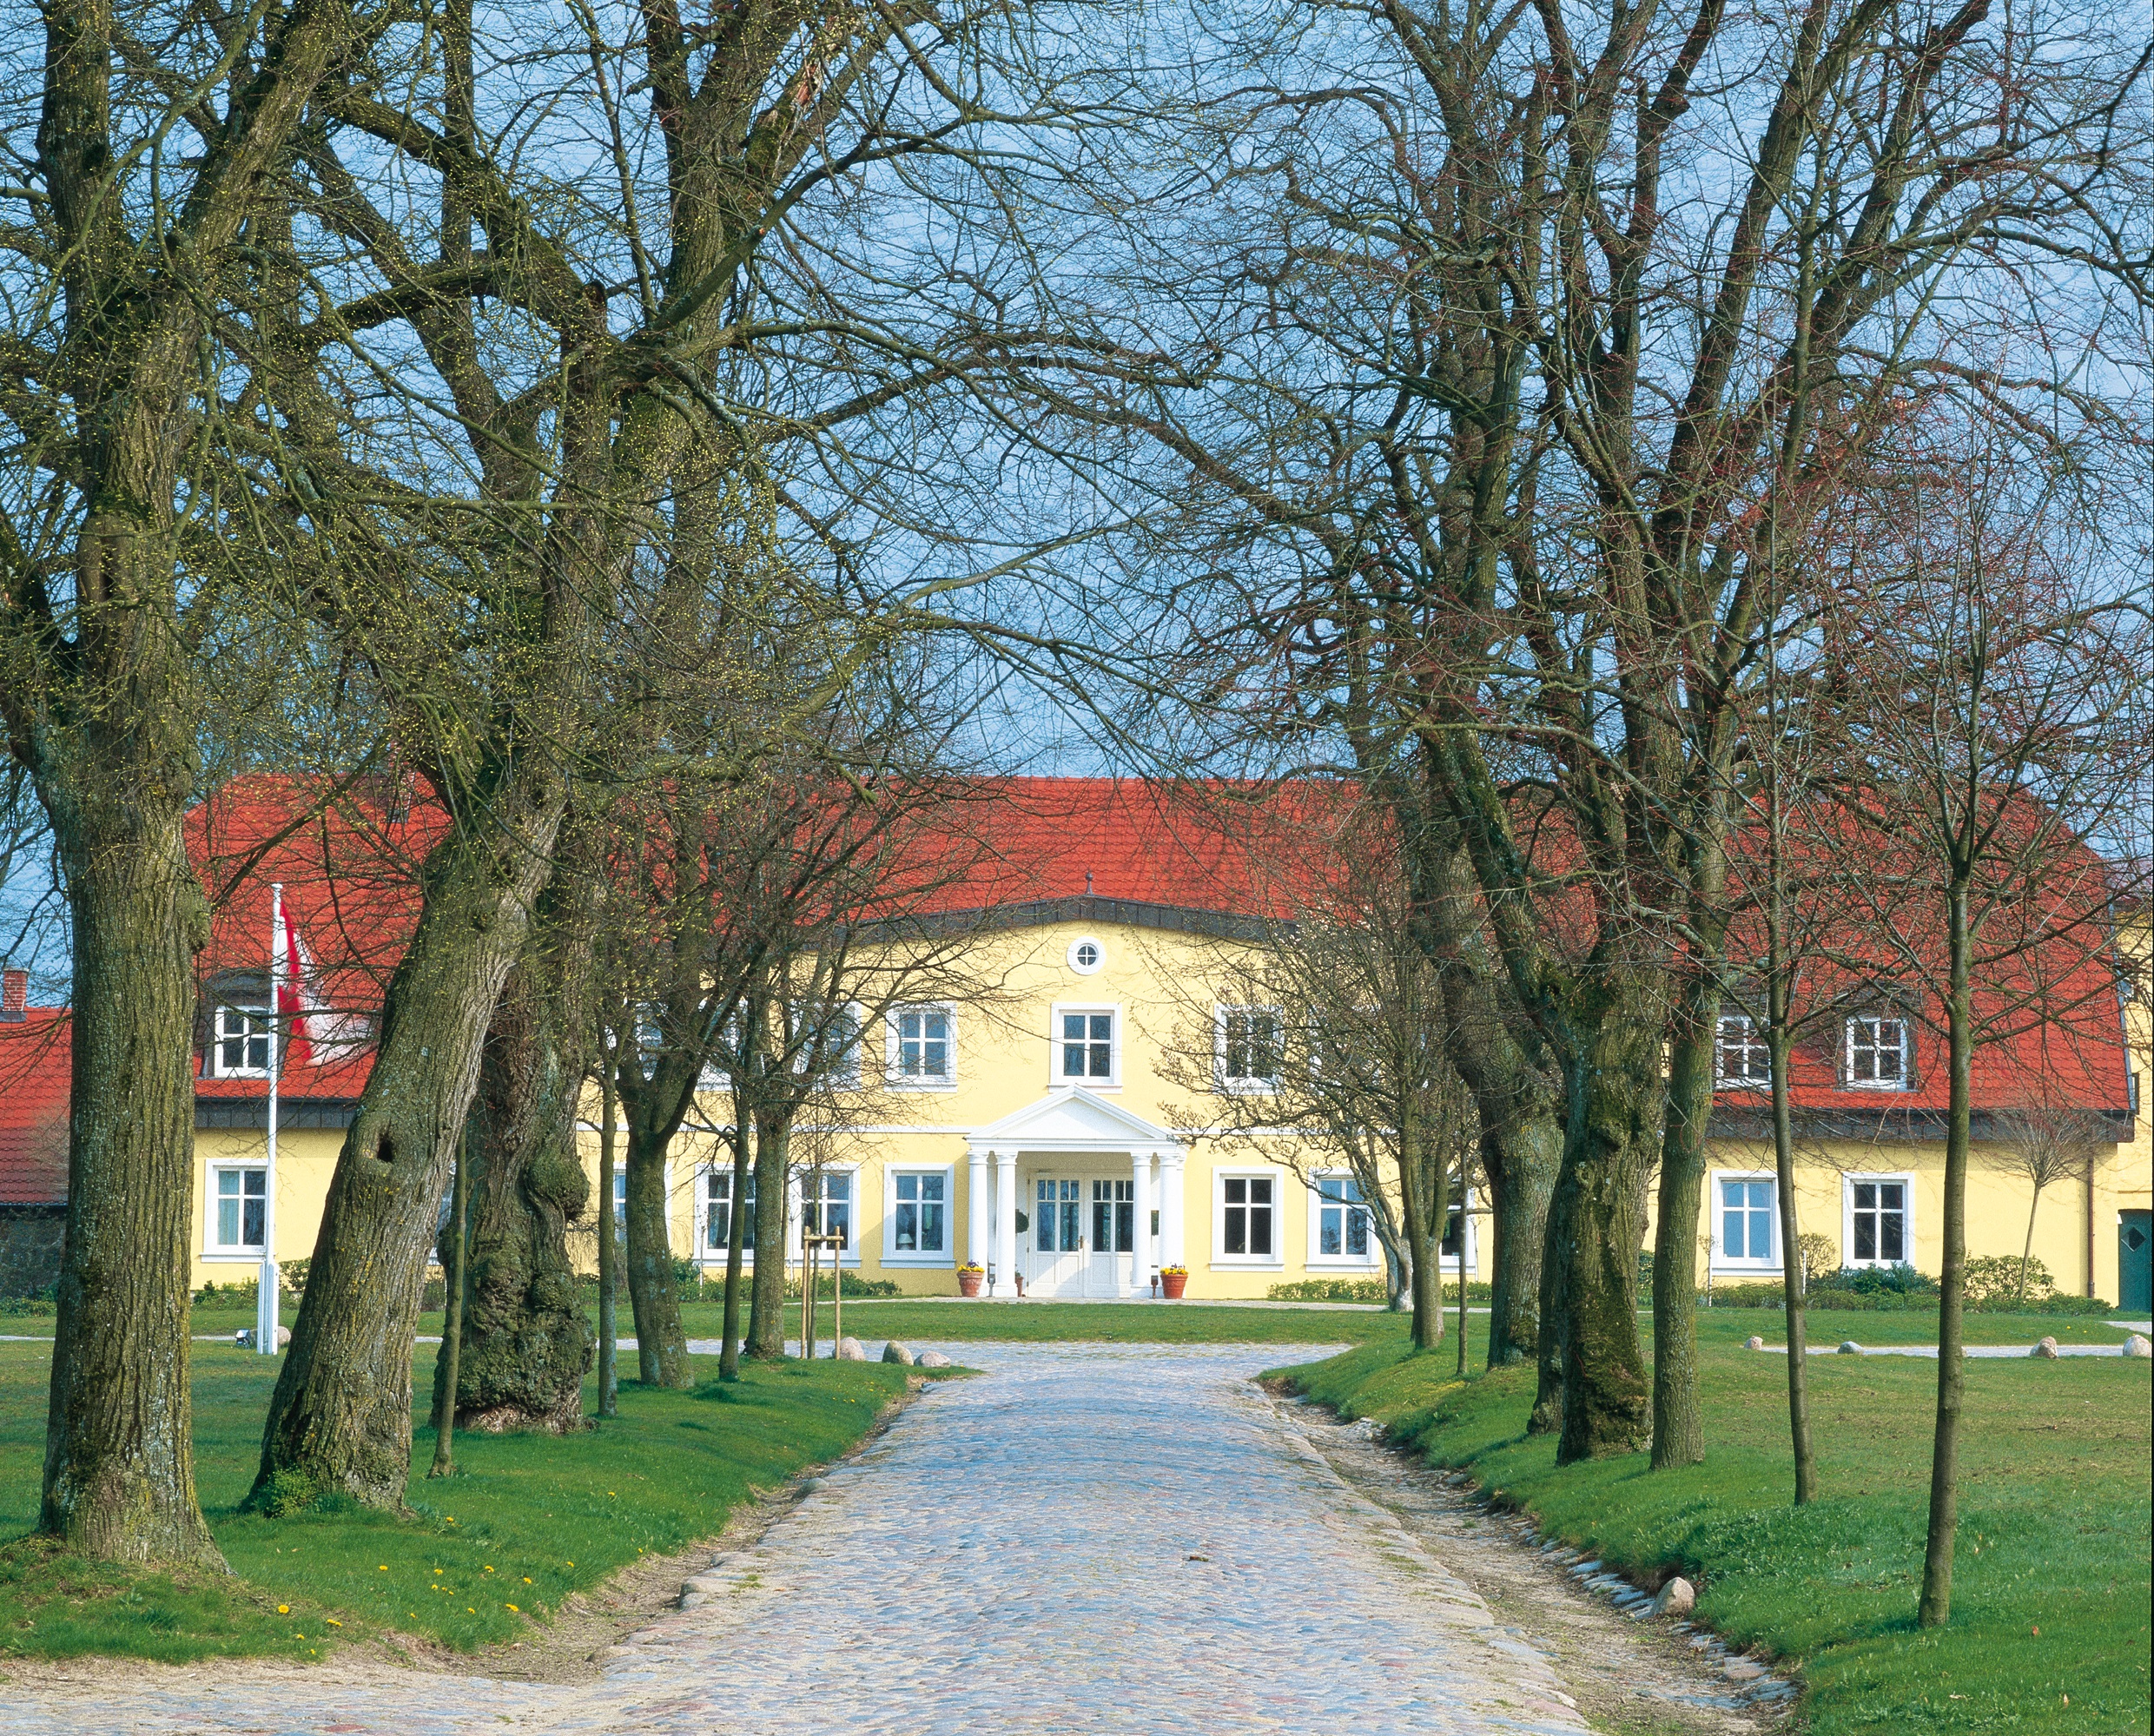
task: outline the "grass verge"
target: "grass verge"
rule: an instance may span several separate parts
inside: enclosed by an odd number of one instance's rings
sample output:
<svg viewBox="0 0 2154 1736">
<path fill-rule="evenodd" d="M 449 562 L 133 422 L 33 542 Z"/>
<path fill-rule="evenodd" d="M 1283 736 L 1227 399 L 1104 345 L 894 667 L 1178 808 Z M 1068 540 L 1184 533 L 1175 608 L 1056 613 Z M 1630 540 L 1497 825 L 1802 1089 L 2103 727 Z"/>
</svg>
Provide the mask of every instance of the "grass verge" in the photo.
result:
<svg viewBox="0 0 2154 1736">
<path fill-rule="evenodd" d="M 1783 1363 L 1702 1337 L 1700 1365 L 1708 1458 L 1700 1466 L 1653 1473 L 1642 1454 L 1557 1469 L 1552 1437 L 1523 1435 L 1534 1386 L 1530 1370 L 1510 1370 L 1460 1383 L 1441 1355 L 1417 1358 L 1380 1344 L 1280 1373 L 1294 1389 L 1355 1416 L 1373 1416 L 1432 1462 L 1464 1469 L 1498 1501 L 1530 1512 L 1545 1529 L 1643 1579 L 1682 1570 L 1701 1582 L 1699 1617 L 1731 1639 L 1801 1664 L 1809 1736 L 1870 1732 L 2127 1732 L 2149 1728 L 2150 1495 L 2149 1365 L 2144 1362 L 2004 1360 L 1969 1363 L 1952 1622 L 1939 1633 L 1914 1626 L 1924 1543 L 1935 1366 L 1907 1358 L 1822 1358 L 1812 1365 L 1814 1427 L 1822 1496 L 1803 1510 L 1791 1507 Z"/>
<path fill-rule="evenodd" d="M 623 1385 L 618 1418 L 575 1436 L 459 1436 L 455 1478 L 428 1482 L 433 1432 L 418 1429 L 408 1519 L 348 1508 L 273 1518 L 236 1510 L 252 1481 L 275 1363 L 238 1350 L 198 1344 L 195 1355 L 195 1452 L 200 1498 L 233 1575 L 135 1574 L 83 1561 L 33 1538 L 0 1547 L 0 1657 L 110 1654 L 176 1662 L 246 1653 L 317 1658 L 338 1644 L 389 1630 L 464 1651 L 513 1639 L 570 1595 L 645 1554 L 671 1553 L 723 1528 L 728 1511 L 752 1493 L 851 1448 L 903 1387 L 905 1370 L 874 1364 L 752 1365 L 736 1385 L 710 1381 L 687 1393 Z M 43 1345 L 0 1344 L 0 1536 L 24 1533 L 36 1521 L 50 1354 Z M 431 1389 L 432 1347 L 420 1347 L 415 1373 L 420 1394 Z M 716 1375 L 715 1359 L 698 1359 L 698 1374 Z"/>
</svg>

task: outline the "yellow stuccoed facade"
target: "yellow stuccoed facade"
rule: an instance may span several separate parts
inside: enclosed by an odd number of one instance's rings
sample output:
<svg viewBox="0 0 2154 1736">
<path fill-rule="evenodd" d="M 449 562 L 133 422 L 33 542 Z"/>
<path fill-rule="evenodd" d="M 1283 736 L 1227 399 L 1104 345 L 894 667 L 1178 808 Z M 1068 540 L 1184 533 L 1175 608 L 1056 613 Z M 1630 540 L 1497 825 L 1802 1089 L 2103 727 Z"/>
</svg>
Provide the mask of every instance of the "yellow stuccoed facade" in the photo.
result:
<svg viewBox="0 0 2154 1736">
<path fill-rule="evenodd" d="M 830 1110 L 809 1112 L 799 1147 L 821 1165 L 791 1190 L 788 1244 L 796 1259 L 803 1184 L 821 1191 L 823 1215 L 848 1231 L 845 1272 L 915 1295 L 955 1295 L 968 1258 L 989 1268 L 993 1293 L 1032 1297 L 1148 1296 L 1160 1266 L 1185 1264 L 1192 1298 L 1262 1298 L 1273 1286 L 1310 1277 L 1381 1278 L 1376 1238 L 1356 1231 L 1351 1199 L 1323 1198 L 1311 1183 L 1345 1165 L 1292 1136 L 1219 1138 L 1219 1091 L 1205 1087 L 1219 984 L 1237 942 L 1145 908 L 1100 902 L 1095 914 L 980 934 L 968 977 L 994 990 L 954 1004 L 924 1003 L 869 1020 L 860 1040 L 860 1081 Z M 1939 1269 L 1943 1145 L 1920 1139 L 1807 1145 L 1797 1173 L 1802 1231 L 1827 1238 L 1842 1264 L 1897 1244 L 1925 1272 Z M 2091 1185 L 2066 1182 L 2043 1192 L 2032 1246 L 2059 1289 L 2128 1303 L 2143 1274 L 2154 1156 L 2143 1107 L 2124 1138 L 2098 1158 Z M 261 1253 L 245 1242 L 247 1188 L 258 1187 L 263 1142 L 257 1105 L 253 1128 L 202 1125 L 197 1131 L 195 1284 L 251 1280 Z M 1704 1269 L 1718 1286 L 1778 1276 L 1778 1230 L 1762 1250 L 1740 1240 L 1770 1202 L 1771 1147 L 1761 1140 L 1721 1139 L 1711 1152 L 1698 1229 Z M 704 1093 L 668 1160 L 674 1248 L 722 1273 L 729 1158 L 710 1128 L 730 1124 L 730 1101 L 722 1088 Z M 281 1135 L 274 1219 L 280 1259 L 310 1255 L 342 1132 L 287 1122 Z M 2018 1256 L 2026 1236 L 2030 1189 L 1979 1146 L 1968 1183 L 1970 1252 Z M 2149 1012 L 2143 992 L 2121 1009 L 2138 1080 L 2151 1073 Z M 1485 1279 L 1486 1219 L 1476 1217 L 1465 1231 L 1467 1273 Z M 598 1138 L 595 1093 L 581 1139 L 596 1198 Z M 586 1226 L 572 1250 L 587 1268 L 596 1243 Z M 2126 937 L 2144 953 L 2148 931 L 2142 921 Z"/>
</svg>

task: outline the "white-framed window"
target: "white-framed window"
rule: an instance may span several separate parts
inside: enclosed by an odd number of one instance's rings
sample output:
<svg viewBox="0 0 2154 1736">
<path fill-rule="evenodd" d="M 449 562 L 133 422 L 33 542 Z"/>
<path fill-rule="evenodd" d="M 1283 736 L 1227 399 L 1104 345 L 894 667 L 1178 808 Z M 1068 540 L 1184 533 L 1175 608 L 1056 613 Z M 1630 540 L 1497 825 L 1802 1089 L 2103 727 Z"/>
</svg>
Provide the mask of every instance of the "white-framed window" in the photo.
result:
<svg viewBox="0 0 2154 1736">
<path fill-rule="evenodd" d="M 1905 1174 L 1851 1175 L 1843 1179 L 1843 1247 L 1845 1262 L 1851 1266 L 1888 1266 L 1911 1263 L 1913 1257 L 1913 1177 Z"/>
<path fill-rule="evenodd" d="M 263 1250 L 268 1205 L 266 1167 L 258 1164 L 217 1162 L 208 1165 L 208 1252 L 232 1256 L 250 1255 L 259 1257 Z"/>
<path fill-rule="evenodd" d="M 1216 1172 L 1214 1178 L 1214 1260 L 1226 1263 L 1254 1265 L 1283 1264 L 1279 1217 L 1282 1192 L 1280 1172 L 1275 1171 Z"/>
<path fill-rule="evenodd" d="M 1716 1173 L 1713 1178 L 1713 1259 L 1715 1266 L 1778 1271 L 1776 1182 L 1771 1175 Z"/>
<path fill-rule="evenodd" d="M 1359 1182 L 1350 1173 L 1317 1174 L 1311 1182 L 1309 1263 L 1368 1266 L 1379 1263 L 1380 1249 L 1372 1231 L 1370 1212 Z"/>
<path fill-rule="evenodd" d="M 1719 1017 L 1715 1035 L 1715 1085 L 1720 1089 L 1768 1089 L 1770 1086 L 1770 1052 L 1764 1030 L 1753 1017 L 1735 1014 Z"/>
<path fill-rule="evenodd" d="M 893 1007 L 888 1015 L 886 1041 L 886 1080 L 893 1087 L 909 1089 L 948 1089 L 955 1086 L 956 1051 L 954 1011 L 946 1005 L 921 1005 Z"/>
<path fill-rule="evenodd" d="M 612 1175 L 614 1202 L 615 1234 L 624 1240 L 626 1233 L 626 1208 L 628 1180 L 625 1165 L 617 1161 Z"/>
<path fill-rule="evenodd" d="M 1279 1007 L 1222 1005 L 1215 1008 L 1215 1063 L 1219 1087 L 1226 1092 L 1259 1092 L 1275 1090 L 1284 1068 L 1284 1017 Z"/>
<path fill-rule="evenodd" d="M 1843 1066 L 1846 1082 L 1852 1089 L 1905 1090 L 1911 1087 L 1913 1073 L 1909 1024 L 1905 1019 L 1891 1014 L 1861 1014 L 1849 1017 L 1845 1022 Z"/>
<path fill-rule="evenodd" d="M 856 1258 L 854 1211 L 856 1176 L 849 1168 L 827 1168 L 802 1174 L 797 1188 L 804 1233 L 842 1236 L 841 1252 L 849 1261 Z"/>
<path fill-rule="evenodd" d="M 1106 961 L 1106 953 L 1102 943 L 1094 936 L 1084 935 L 1072 941 L 1067 952 L 1067 962 L 1071 971 L 1081 975 L 1094 975 L 1103 968 Z"/>
<path fill-rule="evenodd" d="M 208 1057 L 210 1074 L 215 1077 L 268 1077 L 270 1063 L 270 1033 L 266 1007 L 218 1005 L 214 1010 Z"/>
<path fill-rule="evenodd" d="M 840 1087 L 857 1085 L 860 1076 L 861 1009 L 851 1002 L 826 1014 L 819 1011 L 812 1015 L 811 1022 L 792 1026 L 799 1042 L 793 1063 L 795 1073 L 816 1073 L 828 1084 Z M 943 1018 L 942 1053 L 946 1065 L 948 1059 L 948 1009 L 909 1008 L 916 1017 L 930 1020 L 939 1012 Z"/>
<path fill-rule="evenodd" d="M 954 1260 L 953 1172 L 948 1165 L 920 1168 L 895 1168 L 886 1172 L 884 1264 L 950 1265 Z"/>
<path fill-rule="evenodd" d="M 742 1015 L 737 1007 L 724 1021 L 707 1049 L 698 1074 L 697 1088 L 703 1092 L 726 1092 L 731 1089 L 730 1059 L 739 1044 Z"/>
<path fill-rule="evenodd" d="M 730 1158 L 706 1167 L 702 1174 L 701 1216 L 703 1229 L 698 1243 L 703 1259 L 723 1264 L 727 1255 L 732 1220 L 733 1169 Z M 743 1258 L 752 1262 L 757 1191 L 756 1173 L 751 1166 L 747 1175 L 741 1204 L 743 1213 Z"/>
<path fill-rule="evenodd" d="M 1113 1007 L 1057 1005 L 1052 1008 L 1053 1031 L 1051 1079 L 1054 1085 L 1082 1085 L 1097 1090 L 1120 1087 L 1120 1008 Z"/>
</svg>

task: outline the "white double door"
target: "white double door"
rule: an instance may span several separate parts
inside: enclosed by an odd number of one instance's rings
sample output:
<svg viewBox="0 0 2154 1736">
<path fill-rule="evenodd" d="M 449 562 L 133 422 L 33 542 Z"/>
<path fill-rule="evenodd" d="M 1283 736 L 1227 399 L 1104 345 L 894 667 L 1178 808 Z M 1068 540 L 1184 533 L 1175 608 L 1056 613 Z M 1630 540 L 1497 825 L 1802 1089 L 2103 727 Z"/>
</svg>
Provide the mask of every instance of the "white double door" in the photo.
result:
<svg viewBox="0 0 2154 1736">
<path fill-rule="evenodd" d="M 1028 1230 L 1020 1238 L 1025 1246 L 1027 1290 L 1028 1294 L 1062 1297 L 1109 1297 L 1127 1293 L 1139 1224 L 1133 1178 L 1035 1174 L 1032 1178 Z"/>
</svg>

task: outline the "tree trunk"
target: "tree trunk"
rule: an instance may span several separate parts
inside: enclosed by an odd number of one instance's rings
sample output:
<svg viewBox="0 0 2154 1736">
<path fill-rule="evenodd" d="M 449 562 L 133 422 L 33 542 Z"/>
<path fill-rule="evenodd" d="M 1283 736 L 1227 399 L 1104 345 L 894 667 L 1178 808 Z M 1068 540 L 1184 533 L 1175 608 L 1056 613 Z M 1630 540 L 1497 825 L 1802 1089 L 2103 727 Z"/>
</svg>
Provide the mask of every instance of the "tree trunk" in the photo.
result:
<svg viewBox="0 0 2154 1736">
<path fill-rule="evenodd" d="M 781 1119 L 770 1119 L 757 1121 L 755 1160 L 757 1195 L 750 1323 L 744 1353 L 752 1359 L 782 1358 L 784 1351 L 784 1295 L 787 1174 L 790 1164 L 789 1128 Z"/>
<path fill-rule="evenodd" d="M 173 766 L 132 765 L 125 743 L 113 739 L 80 747 L 76 762 L 56 775 L 56 749 L 38 769 L 38 787 L 54 825 L 72 926 L 70 1140 L 67 1213 L 50 1384 L 39 1530 L 85 1556 L 122 1561 L 224 1564 L 197 1506 L 192 1457 L 188 1276 L 193 1191 L 195 955 L 207 937 L 207 910 L 183 846 L 184 745 L 167 739 Z M 84 734 L 107 734 L 100 718 Z"/>
<path fill-rule="evenodd" d="M 1536 1395 L 1528 1427 L 1528 1434 L 1552 1433 L 1561 1429 L 1563 1402 L 1563 1352 L 1569 1311 L 1569 1251 L 1578 1187 L 1577 1165 L 1571 1141 L 1566 1137 L 1551 1194 L 1543 1242 L 1539 1293 L 1540 1331 L 1536 1351 Z"/>
<path fill-rule="evenodd" d="M 1542 1338 L 1543 1259 L 1548 1215 L 1562 1156 L 1563 1125 L 1544 1100 L 1536 1109 L 1513 1112 L 1511 1119 L 1491 1126 L 1486 1105 L 1483 1108 L 1483 1165 L 1490 1180 L 1491 1239 L 1494 1244 L 1487 1365 L 1492 1368 L 1536 1356 Z"/>
<path fill-rule="evenodd" d="M 620 1256 L 615 1214 L 615 1145 L 618 1126 L 618 1112 L 611 1057 L 606 1057 L 600 1068 L 601 1108 L 598 1206 L 597 1218 L 598 1283 L 599 1286 L 597 1414 L 603 1418 L 618 1416 L 618 1294 L 620 1280 Z"/>
<path fill-rule="evenodd" d="M 457 1388 L 467 1282 L 468 1232 L 473 1142 L 470 1130 L 457 1163 L 449 1216 L 444 1229 L 441 1248 L 445 1287 L 444 1325 L 434 1387 L 432 1420 L 437 1436 L 434 1455 L 426 1475 L 432 1479 L 453 1475 L 453 1441 L 456 1421 L 453 1395 Z"/>
<path fill-rule="evenodd" d="M 484 835 L 459 832 L 439 845 L 421 871 L 426 894 L 417 930 L 390 983 L 371 1073 L 332 1178 L 288 1355 L 272 1399 L 254 1501 L 279 1471 L 295 1472 L 320 1489 L 342 1491 L 366 1504 L 400 1509 L 411 1459 L 412 1356 L 426 1251 L 436 1238 L 439 1203 L 477 1086 L 483 1042 L 503 982 L 519 956 L 558 833 L 565 796 L 551 769 L 535 775 L 525 802 L 505 789 Z"/>
<path fill-rule="evenodd" d="M 668 1141 L 652 1142 L 640 1125 L 631 1123 L 628 1142 L 625 1191 L 627 1277 L 638 1345 L 638 1378 L 645 1384 L 681 1389 L 692 1384 L 674 1277 L 665 1163 Z"/>
<path fill-rule="evenodd" d="M 1441 1244 L 1448 1179 L 1439 1161 L 1410 1149 L 1415 1142 L 1410 1130 L 1402 1130 L 1402 1159 L 1400 1165 L 1403 1226 L 1407 1250 L 1411 1300 L 1410 1345 L 1416 1353 L 1432 1350 L 1440 1345 L 1444 1332 L 1444 1302 L 1441 1281 Z"/>
<path fill-rule="evenodd" d="M 2032 1189 L 2018 1286 L 2018 1299 L 2023 1303 L 2026 1300 L 2028 1290 L 2028 1274 L 2031 1263 L 2032 1242 L 2036 1223 L 2041 1185 L 2038 1183 Z"/>
<path fill-rule="evenodd" d="M 1636 1290 L 1648 1171 L 1660 1137 L 1662 1109 L 1661 995 L 1636 970 L 1603 967 L 1607 974 L 1582 994 L 1580 1026 L 1587 1033 L 1578 1112 L 1566 1140 L 1576 1148 L 1576 1193 L 1568 1239 L 1563 1367 L 1563 1420 L 1557 1455 L 1558 1463 L 1638 1449 L 1650 1428 L 1649 1389 L 1638 1333 Z"/>
<path fill-rule="evenodd" d="M 487 1036 L 469 1145 L 474 1158 L 462 1344 L 455 1377 L 456 1420 L 464 1429 L 491 1432 L 531 1427 L 561 1433 L 581 1426 L 582 1383 L 595 1352 L 566 1246 L 566 1226 L 588 1204 L 589 1189 L 577 1150 L 576 1119 L 585 1072 L 581 1013 L 589 998 L 588 934 L 560 917 L 564 903 L 551 889 L 531 954 L 506 981 Z"/>
<path fill-rule="evenodd" d="M 1949 1093 L 1945 1171 L 1942 1264 L 1940 1281 L 1938 1390 L 1925 1567 L 1917 1620 L 1921 1627 L 1942 1627 L 1949 1620 L 1956 1536 L 1957 1446 L 1964 1388 L 1964 1311 L 1966 1267 L 1966 1187 L 1971 1136 L 1971 1062 L 1972 1042 L 1971 956 L 1972 943 L 1966 881 L 1955 878 L 1946 895 L 1949 957 L 1948 1043 Z"/>
<path fill-rule="evenodd" d="M 727 1260 L 724 1295 L 720 1378 L 727 1380 L 737 1379 L 741 1349 L 741 1297 L 746 1227 L 744 1206 L 748 1178 L 751 1172 L 753 1124 L 745 1093 L 736 1084 L 736 1110 L 728 1224 Z"/>
<path fill-rule="evenodd" d="M 1768 1033 L 1776 1182 L 1782 1252 L 1784 1305 L 1788 1360 L 1787 1390 L 1791 1442 L 1794 1469 L 1794 1503 L 1807 1505 L 1815 1495 L 1815 1470 L 1809 1425 L 1807 1385 L 1807 1278 L 1800 1257 L 1800 1227 L 1794 1196 L 1794 1146 L 1788 1065 L 1790 1044 L 1786 1019 L 1784 990 L 1777 986 L 1772 990 L 1778 1003 Z M 1776 956 L 1773 968 L 1777 980 L 1779 968 Z"/>
<path fill-rule="evenodd" d="M 1672 1035 L 1664 1117 L 1653 1279 L 1654 1331 L 1652 1467 L 1655 1469 L 1699 1462 L 1704 1456 L 1701 1417 L 1698 1404 L 1695 1322 L 1697 1237 L 1708 1128 L 1714 1098 L 1715 1037 L 1718 1012 L 1718 987 L 1710 976 L 1702 973 L 1687 987 L 1685 1009 Z"/>
</svg>

